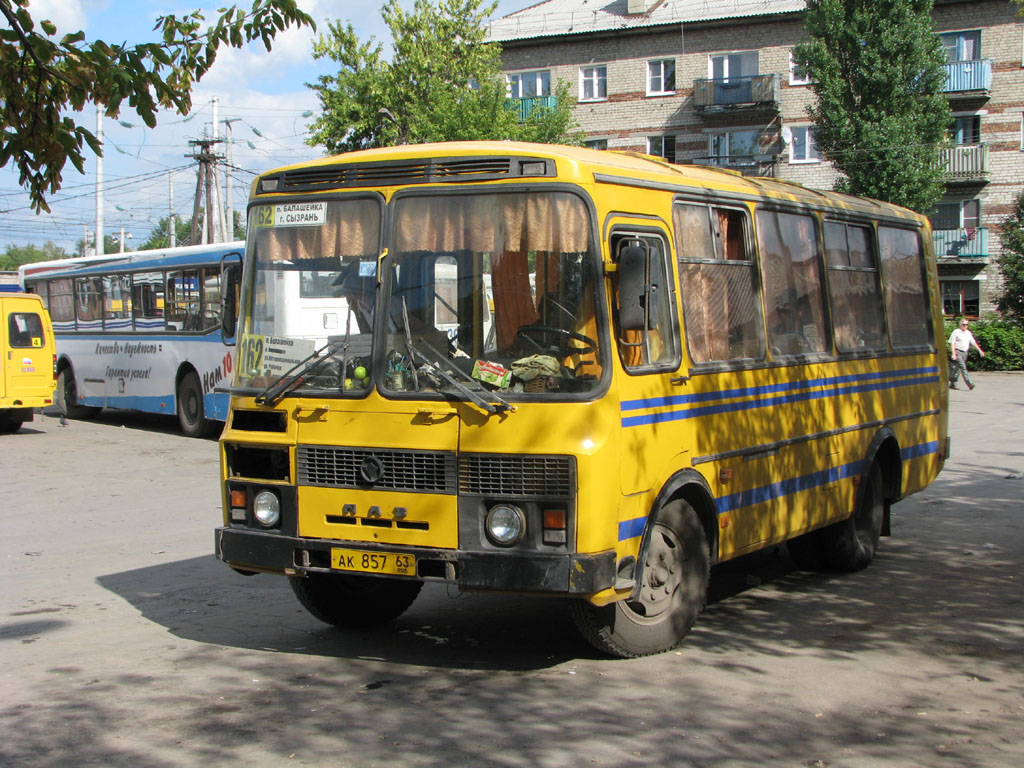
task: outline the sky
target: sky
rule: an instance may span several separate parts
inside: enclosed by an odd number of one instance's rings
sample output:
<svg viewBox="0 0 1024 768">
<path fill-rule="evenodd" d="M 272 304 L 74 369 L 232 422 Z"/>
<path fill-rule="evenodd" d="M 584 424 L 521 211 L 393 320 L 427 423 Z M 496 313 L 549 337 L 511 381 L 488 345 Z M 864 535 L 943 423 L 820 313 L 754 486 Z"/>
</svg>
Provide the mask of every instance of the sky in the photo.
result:
<svg viewBox="0 0 1024 768">
<path fill-rule="evenodd" d="M 190 140 L 212 137 L 215 108 L 220 138 L 225 136 L 224 120 L 231 120 L 233 165 L 241 169 L 232 173 L 232 202 L 236 210 L 243 211 L 252 178 L 261 171 L 322 156 L 324 150 L 304 144 L 308 123 L 319 110 L 319 99 L 305 84 L 336 70 L 333 62 L 313 59 L 311 49 L 316 35 L 327 32 L 327 21 L 351 22 L 363 42 L 372 36 L 387 46 L 390 34 L 380 17 L 380 0 L 298 0 L 298 5 L 316 20 L 318 32 L 290 29 L 278 35 L 269 54 L 260 43 L 241 50 L 223 48 L 213 67 L 192 92 L 193 112 L 185 118 L 173 112 L 160 113 L 156 129 L 148 129 L 126 104 L 117 119 L 104 119 L 103 196 L 103 231 L 120 239 L 123 227 L 126 251 L 138 248 L 162 218 L 169 214 L 172 185 L 175 215 L 191 217 L 196 184 L 196 167 Z M 86 148 L 85 174 L 79 174 L 69 162 L 64 169 L 62 190 L 48 197 L 51 213 L 35 214 L 19 184 L 16 170 L 11 163 L 0 170 L 0 252 L 12 244 L 43 246 L 48 240 L 72 253 L 88 231 L 91 240 L 96 225 L 96 157 Z M 153 30 L 157 17 L 172 13 L 180 18 L 200 7 L 209 22 L 218 16 L 216 9 L 229 5 L 250 8 L 252 0 L 30 0 L 30 10 L 36 23 L 48 17 L 57 27 L 59 35 L 82 29 L 87 39 L 130 44 L 158 40 Z M 495 17 L 535 4 L 535 0 L 501 0 Z M 82 113 L 70 113 L 77 122 L 95 133 L 95 109 L 87 107 Z M 411 8 L 414 0 L 402 0 L 402 5 Z"/>
</svg>

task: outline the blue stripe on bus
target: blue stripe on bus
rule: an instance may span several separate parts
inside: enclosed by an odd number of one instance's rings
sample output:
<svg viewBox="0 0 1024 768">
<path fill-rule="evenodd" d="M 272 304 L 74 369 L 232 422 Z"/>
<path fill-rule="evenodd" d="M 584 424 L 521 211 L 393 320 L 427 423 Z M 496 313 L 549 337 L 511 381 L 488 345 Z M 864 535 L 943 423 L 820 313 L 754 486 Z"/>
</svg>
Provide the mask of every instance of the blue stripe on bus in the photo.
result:
<svg viewBox="0 0 1024 768">
<path fill-rule="evenodd" d="M 699 394 L 621 401 L 620 411 L 655 408 L 675 405 L 755 396 L 789 391 L 857 382 L 938 373 L 937 366 L 903 369 L 886 372 L 876 372 L 829 377 L 789 382 L 778 384 L 744 388 L 739 388 Z"/>
<path fill-rule="evenodd" d="M 861 475 L 864 469 L 864 460 L 859 460 L 841 465 L 732 494 L 715 499 L 716 514 L 732 512 L 745 507 L 774 500 L 790 495 Z M 619 542 L 642 535 L 648 518 L 644 516 L 620 522 L 618 526 Z M 901 449 L 901 458 L 906 459 L 917 458 L 936 453 L 938 449 L 938 441 L 932 441 Z"/>
<path fill-rule="evenodd" d="M 99 396 L 85 396 L 80 399 L 80 405 L 94 407 L 105 407 L 161 414 L 176 414 L 175 399 L 173 393 L 162 395 L 131 396 L 123 395 Z M 204 404 L 205 418 L 209 419 L 222 420 L 226 418 L 228 403 L 228 393 L 208 393 L 203 396 Z"/>
<path fill-rule="evenodd" d="M 807 401 L 836 396 L 883 390 L 928 383 L 938 383 L 939 379 L 938 375 L 926 375 L 912 378 L 858 384 L 853 386 L 838 386 L 750 400 L 697 407 L 692 407 L 635 416 L 622 417 L 621 424 L 624 428 L 688 419 L 706 415 L 734 412 Z M 722 399 L 722 394 L 717 394 L 713 399 Z M 702 397 L 698 395 L 685 397 Z"/>
</svg>

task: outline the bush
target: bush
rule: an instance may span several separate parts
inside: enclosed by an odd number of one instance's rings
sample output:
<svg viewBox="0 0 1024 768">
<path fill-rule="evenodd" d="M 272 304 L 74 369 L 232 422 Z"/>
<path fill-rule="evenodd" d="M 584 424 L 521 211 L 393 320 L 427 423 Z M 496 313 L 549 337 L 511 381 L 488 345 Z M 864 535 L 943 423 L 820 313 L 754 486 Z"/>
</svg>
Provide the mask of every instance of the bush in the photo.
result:
<svg viewBox="0 0 1024 768">
<path fill-rule="evenodd" d="M 971 348 L 969 356 L 969 366 L 971 370 L 988 371 L 1007 371 L 1024 370 L 1024 329 L 1012 323 L 996 318 L 972 321 L 970 329 L 981 348 L 985 351 L 986 355 L 983 359 Z M 945 335 L 942 341 L 948 353 L 948 338 L 957 325 L 959 318 L 945 319 Z"/>
</svg>

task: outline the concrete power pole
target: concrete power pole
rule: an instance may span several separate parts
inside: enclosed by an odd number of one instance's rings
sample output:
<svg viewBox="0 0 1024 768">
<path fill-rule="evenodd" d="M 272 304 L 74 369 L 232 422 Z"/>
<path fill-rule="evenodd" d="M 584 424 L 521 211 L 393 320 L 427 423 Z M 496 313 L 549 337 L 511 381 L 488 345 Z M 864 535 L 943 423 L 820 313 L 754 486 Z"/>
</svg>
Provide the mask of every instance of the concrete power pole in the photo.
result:
<svg viewBox="0 0 1024 768">
<path fill-rule="evenodd" d="M 217 139 L 206 139 L 189 140 L 190 147 L 197 148 L 193 155 L 185 155 L 198 161 L 196 193 L 194 203 L 191 230 L 190 244 L 197 244 L 199 211 L 203 209 L 202 244 L 209 243 L 211 230 L 215 232 L 217 228 L 214 224 L 214 217 L 219 215 L 216 209 L 213 191 L 214 176 L 213 166 L 221 157 L 212 151 L 212 147 L 223 140 Z M 201 205 L 205 197 L 205 206 Z"/>
</svg>

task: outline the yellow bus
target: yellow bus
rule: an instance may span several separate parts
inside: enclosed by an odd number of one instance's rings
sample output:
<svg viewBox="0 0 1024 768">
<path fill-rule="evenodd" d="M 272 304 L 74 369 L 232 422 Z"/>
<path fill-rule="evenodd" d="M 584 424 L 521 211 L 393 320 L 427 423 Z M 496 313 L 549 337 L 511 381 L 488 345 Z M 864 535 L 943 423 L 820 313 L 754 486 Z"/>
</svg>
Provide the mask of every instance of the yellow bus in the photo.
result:
<svg viewBox="0 0 1024 768">
<path fill-rule="evenodd" d="M 344 628 L 389 622 L 410 606 L 425 581 L 461 588 L 566 596 L 581 634 L 607 654 L 631 658 L 672 648 L 687 634 L 705 603 L 711 566 L 785 541 L 800 566 L 850 571 L 866 567 L 888 529 L 890 504 L 930 484 L 948 456 L 946 367 L 934 254 L 926 218 L 892 205 L 711 168 L 668 164 L 650 156 L 554 146 L 494 142 L 403 146 L 331 157 L 264 173 L 253 184 L 238 330 L 240 347 L 221 446 L 224 516 L 215 538 L 217 556 L 239 572 L 285 574 L 302 604 L 318 619 Z M 321 296 L 313 313 L 299 300 L 305 291 Z"/>
<path fill-rule="evenodd" d="M 24 422 L 34 420 L 34 409 L 52 405 L 56 383 L 56 353 L 54 335 L 49 314 L 38 296 L 21 293 L 0 292 L 0 356 L 2 360 L 2 374 L 0 378 L 0 433 L 18 431 Z"/>
</svg>

